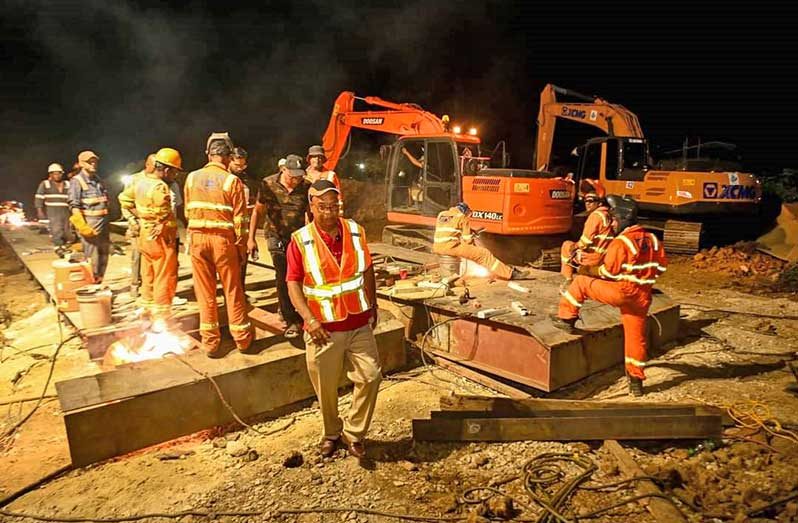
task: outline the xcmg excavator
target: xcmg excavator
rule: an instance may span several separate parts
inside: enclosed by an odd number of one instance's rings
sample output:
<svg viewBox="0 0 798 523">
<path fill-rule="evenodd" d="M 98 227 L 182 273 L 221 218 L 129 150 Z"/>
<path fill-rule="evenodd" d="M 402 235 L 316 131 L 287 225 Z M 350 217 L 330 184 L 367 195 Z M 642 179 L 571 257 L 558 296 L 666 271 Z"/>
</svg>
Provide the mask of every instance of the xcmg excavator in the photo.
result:
<svg viewBox="0 0 798 523">
<path fill-rule="evenodd" d="M 702 241 L 713 239 L 728 240 L 754 237 L 759 227 L 759 216 L 762 193 L 760 182 L 753 174 L 737 172 L 670 171 L 653 169 L 646 140 L 636 115 L 623 106 L 549 84 L 541 91 L 535 159 L 536 170 L 548 170 L 557 118 L 573 121 L 600 128 L 607 136 L 590 140 L 576 150 L 579 156 L 578 179 L 599 179 L 609 193 L 631 196 L 639 203 L 644 224 L 651 228 L 663 230 L 666 249 L 670 252 L 694 253 L 699 249 Z M 557 101 L 557 94 L 579 100 L 573 103 Z"/>
<path fill-rule="evenodd" d="M 572 225 L 572 206 L 575 195 L 574 184 L 547 172 L 509 168 L 502 162 L 499 168 L 491 167 L 491 157 L 483 151 L 476 129 L 464 130 L 450 122 L 447 116 L 439 117 L 414 104 L 389 102 L 376 97 L 357 97 L 351 92 L 343 92 L 337 97 L 323 141 L 327 169 L 334 169 L 348 143 L 352 127 L 396 135 L 398 139 L 382 155 L 387 161 L 387 218 L 394 224 L 385 228 L 382 239 L 387 243 L 413 247 L 420 246 L 429 247 L 437 214 L 461 201 L 467 202 L 473 211 L 472 227 L 484 229 L 480 237 L 483 244 L 509 263 L 520 263 L 537 259 L 543 249 L 557 244 L 565 238 Z M 354 110 L 356 100 L 369 105 L 378 110 Z"/>
</svg>

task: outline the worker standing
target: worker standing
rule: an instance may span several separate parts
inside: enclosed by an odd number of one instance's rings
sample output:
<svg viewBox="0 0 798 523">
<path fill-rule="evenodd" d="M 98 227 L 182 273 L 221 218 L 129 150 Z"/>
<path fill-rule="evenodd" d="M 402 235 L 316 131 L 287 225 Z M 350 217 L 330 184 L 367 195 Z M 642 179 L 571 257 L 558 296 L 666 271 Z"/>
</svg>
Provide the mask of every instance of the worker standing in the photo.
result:
<svg viewBox="0 0 798 523">
<path fill-rule="evenodd" d="M 624 331 L 625 366 L 629 384 L 630 395 L 639 396 L 643 394 L 644 369 L 647 358 L 647 338 L 646 319 L 652 299 L 652 289 L 658 276 L 666 270 L 667 262 L 663 246 L 654 234 L 647 232 L 637 224 L 637 205 L 633 200 L 612 195 L 606 197 L 610 206 L 616 232 L 621 231 L 609 245 L 599 272 L 600 278 L 583 275 L 576 275 L 567 290 L 562 293 L 557 316 L 552 318 L 554 326 L 572 332 L 583 303 L 589 298 L 599 302 L 619 307 Z"/>
<path fill-rule="evenodd" d="M 311 184 L 318 180 L 327 180 L 334 183 L 340 194 L 339 203 L 340 207 L 338 215 L 343 216 L 343 196 L 340 181 L 336 173 L 331 170 L 325 169 L 324 164 L 327 160 L 323 146 L 319 145 L 309 147 L 306 159 L 308 164 L 306 171 L 307 178 Z"/>
<path fill-rule="evenodd" d="M 243 237 L 245 241 L 249 238 L 249 232 L 250 222 L 255 204 L 258 189 L 257 185 L 254 186 L 247 172 L 248 162 L 248 152 L 242 147 L 234 147 L 229 168 L 230 172 L 235 175 L 241 180 L 244 192 L 247 207 L 246 220 L 247 230 Z M 241 284 L 244 291 L 245 300 L 247 299 L 246 292 L 246 274 L 248 258 L 246 250 L 246 245 L 244 245 L 241 258 Z"/>
<path fill-rule="evenodd" d="M 78 163 L 81 169 L 71 181 L 68 201 L 71 211 L 70 221 L 75 227 L 81 239 L 84 254 L 91 262 L 96 284 L 102 282 L 106 271 L 110 252 L 110 237 L 108 213 L 108 195 L 106 187 L 98 177 L 97 172 L 99 158 L 93 151 L 82 151 L 78 156 Z"/>
<path fill-rule="evenodd" d="M 304 321 L 308 372 L 320 405 L 323 421 L 322 456 L 331 457 L 342 437 L 352 455 L 358 458 L 365 457 L 364 439 L 372 418 L 381 379 L 381 370 L 373 327 L 377 317 L 375 276 L 363 228 L 353 221 L 340 218 L 338 214 L 340 192 L 330 180 L 319 180 L 312 184 L 309 194 L 314 221 L 293 233 L 288 250 L 288 284 L 291 300 Z M 339 416 L 337 391 L 340 384 L 340 374 L 344 366 L 354 386 L 349 413 L 343 421 Z"/>
<path fill-rule="evenodd" d="M 120 195 L 120 203 L 124 212 L 133 217 L 139 233 L 136 240 L 141 257 L 141 302 L 154 318 L 165 318 L 170 314 L 177 283 L 177 255 L 176 244 L 177 224 L 172 205 L 170 190 L 166 180 L 182 169 L 182 158 L 177 150 L 170 148 L 161 148 L 153 157 L 153 171 L 139 176 L 123 190 L 124 198 Z"/>
<path fill-rule="evenodd" d="M 210 358 L 222 357 L 224 353 L 219 348 L 221 336 L 219 328 L 216 295 L 217 272 L 221 281 L 226 303 L 229 329 L 239 351 L 244 351 L 249 348 L 252 338 L 240 276 L 240 260 L 239 245 L 246 244 L 245 230 L 246 206 L 243 187 L 240 179 L 228 171 L 233 145 L 228 133 L 212 133 L 206 144 L 208 163 L 202 168 L 188 174 L 184 189 L 184 196 L 188 221 L 188 245 L 190 250 L 193 269 L 194 287 L 200 310 L 200 331 L 203 347 Z"/>
<path fill-rule="evenodd" d="M 307 222 L 309 207 L 308 192 L 311 186 L 302 167 L 301 157 L 289 154 L 278 173 L 264 178 L 258 191 L 257 203 L 253 212 L 248 244 L 249 255 L 257 256 L 258 247 L 256 240 L 257 224 L 260 217 L 264 218 L 264 234 L 269 252 L 276 274 L 276 283 L 280 313 L 287 326 L 284 334 L 287 339 L 299 337 L 302 320 L 290 300 L 286 278 L 287 272 L 286 251 L 293 233 L 303 227 Z"/>
<path fill-rule="evenodd" d="M 475 245 L 475 236 L 471 229 L 470 224 L 471 208 L 464 202 L 460 202 L 455 206 L 438 214 L 435 227 L 433 251 L 435 254 L 452 256 L 470 260 L 487 269 L 498 278 L 506 280 L 515 279 L 523 279 L 528 277 L 525 271 L 507 265 L 497 258 L 486 248 Z"/>
<path fill-rule="evenodd" d="M 140 171 L 132 175 L 127 183 L 118 197 L 122 216 L 128 223 L 126 233 L 126 237 L 129 242 L 131 254 L 131 274 L 130 297 L 135 299 L 139 297 L 139 291 L 142 282 L 141 271 L 141 258 L 138 239 L 140 234 L 140 225 L 138 217 L 134 214 L 133 210 L 135 207 L 135 191 L 131 189 L 136 185 L 138 181 L 155 171 L 155 154 L 150 154 L 146 157 L 144 168 Z M 146 303 L 141 303 L 147 307 L 152 304 Z"/>
<path fill-rule="evenodd" d="M 35 205 L 39 220 L 47 219 L 50 236 L 57 255 L 62 256 L 67 245 L 73 241 L 69 219 L 70 214 L 68 201 L 69 181 L 63 179 L 64 173 L 63 167 L 59 164 L 53 163 L 48 168 L 48 178 L 40 183 L 35 196 Z"/>
<path fill-rule="evenodd" d="M 604 199 L 606 195 L 604 187 L 597 181 L 587 179 L 582 183 L 588 186 L 583 194 L 583 198 L 588 216 L 578 242 L 566 241 L 561 246 L 561 274 L 566 280 L 566 286 L 572 279 L 575 271 L 579 267 L 582 274 L 590 267 L 596 267 L 600 265 L 607 248 L 614 236 L 612 221 L 609 210 Z"/>
</svg>

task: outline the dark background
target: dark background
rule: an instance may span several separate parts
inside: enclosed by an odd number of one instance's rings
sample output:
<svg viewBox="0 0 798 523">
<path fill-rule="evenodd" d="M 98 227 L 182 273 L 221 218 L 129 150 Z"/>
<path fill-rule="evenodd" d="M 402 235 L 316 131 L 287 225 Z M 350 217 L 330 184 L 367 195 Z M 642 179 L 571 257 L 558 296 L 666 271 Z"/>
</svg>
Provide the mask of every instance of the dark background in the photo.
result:
<svg viewBox="0 0 798 523">
<path fill-rule="evenodd" d="M 531 166 L 539 91 L 549 82 L 620 103 L 637 113 L 647 135 L 660 151 L 679 147 L 685 138 L 734 142 L 740 147 L 747 169 L 759 174 L 796 166 L 796 30 L 789 3 L 746 2 L 740 7 L 727 2 L 507 2 L 503 1 L 323 2 L 262 2 L 256 7 L 235 7 L 236 2 L 146 2 L 5 0 L 0 7 L 1 72 L 0 91 L 0 199 L 19 199 L 32 206 L 32 193 L 52 161 L 71 167 L 79 150 L 92 149 L 101 156 L 100 171 L 113 191 L 120 189 L 119 174 L 139 170 L 146 154 L 166 145 L 180 149 L 189 170 L 202 166 L 204 142 L 210 132 L 224 130 L 251 152 L 252 171 L 258 175 L 273 172 L 276 159 L 319 142 L 336 96 L 342 89 L 399 102 L 414 102 L 437 114 L 451 114 L 453 121 L 476 125 L 487 143 L 507 139 L 515 166 Z M 351 155 L 337 170 L 346 177 L 357 160 L 375 166 L 376 144 L 387 141 L 356 130 Z M 560 123 L 554 152 L 561 156 L 595 131 Z M 370 174 L 379 179 L 379 169 L 370 166 Z"/>
</svg>

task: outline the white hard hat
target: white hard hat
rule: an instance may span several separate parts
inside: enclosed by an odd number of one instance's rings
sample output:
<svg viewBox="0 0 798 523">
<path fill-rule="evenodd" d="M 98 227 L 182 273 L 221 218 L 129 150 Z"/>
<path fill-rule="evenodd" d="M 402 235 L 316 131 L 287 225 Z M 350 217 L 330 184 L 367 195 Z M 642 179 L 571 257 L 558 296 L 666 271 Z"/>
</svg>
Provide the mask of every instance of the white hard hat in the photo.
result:
<svg viewBox="0 0 798 523">
<path fill-rule="evenodd" d="M 63 167 L 59 164 L 57 163 L 53 163 L 48 166 L 48 168 L 47 172 L 49 173 L 57 171 L 64 172 L 64 171 Z"/>
<path fill-rule="evenodd" d="M 281 158 L 278 162 L 278 167 L 281 167 L 285 165 L 287 160 L 285 159 L 287 158 Z"/>
</svg>

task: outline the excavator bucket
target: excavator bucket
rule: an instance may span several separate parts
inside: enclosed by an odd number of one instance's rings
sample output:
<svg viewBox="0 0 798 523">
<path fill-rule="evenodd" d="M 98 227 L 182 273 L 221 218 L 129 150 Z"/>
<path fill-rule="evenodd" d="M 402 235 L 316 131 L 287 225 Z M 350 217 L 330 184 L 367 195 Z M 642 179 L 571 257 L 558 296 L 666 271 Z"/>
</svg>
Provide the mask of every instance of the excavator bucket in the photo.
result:
<svg viewBox="0 0 798 523">
<path fill-rule="evenodd" d="M 760 250 L 777 258 L 790 262 L 798 262 L 798 203 L 782 204 L 780 215 L 777 218 L 775 227 L 767 233 L 758 238 L 757 242 L 760 244 Z"/>
</svg>

